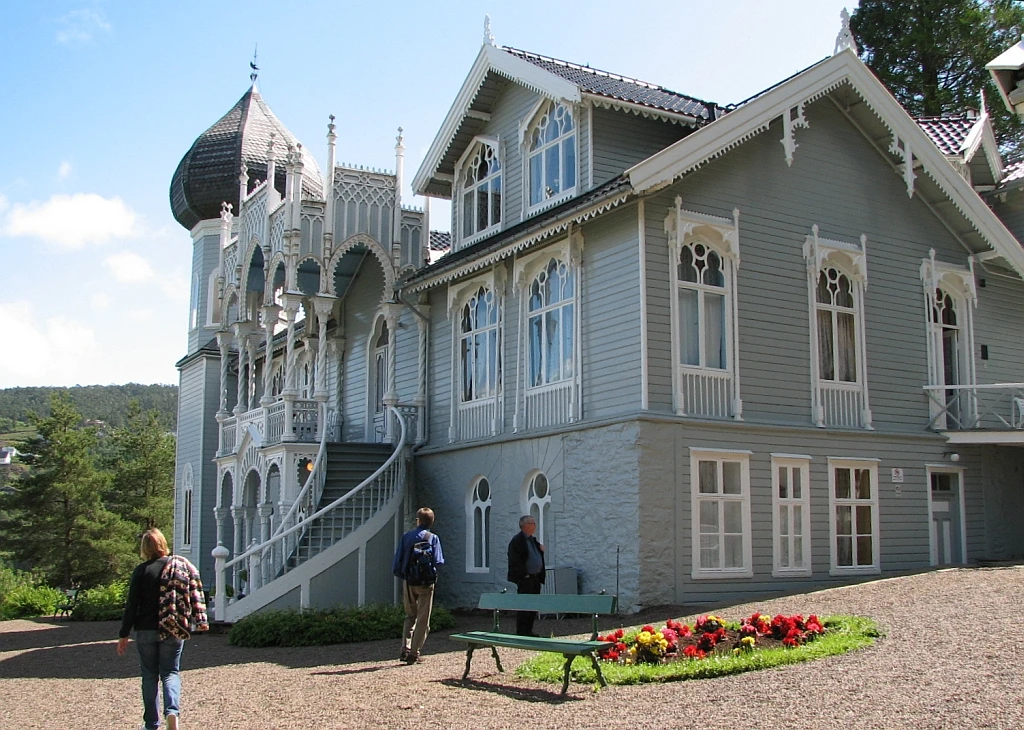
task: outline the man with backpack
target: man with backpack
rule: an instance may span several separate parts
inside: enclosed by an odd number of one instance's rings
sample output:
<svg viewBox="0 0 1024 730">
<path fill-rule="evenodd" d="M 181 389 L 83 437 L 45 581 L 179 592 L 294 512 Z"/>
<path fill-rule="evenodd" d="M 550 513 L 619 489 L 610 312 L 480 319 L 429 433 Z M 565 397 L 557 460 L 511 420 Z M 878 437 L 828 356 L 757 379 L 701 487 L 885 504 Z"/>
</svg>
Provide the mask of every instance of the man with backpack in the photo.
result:
<svg viewBox="0 0 1024 730">
<path fill-rule="evenodd" d="M 406 616 L 403 631 L 403 642 L 399 660 L 409 664 L 420 663 L 420 652 L 429 631 L 429 624 L 438 566 L 444 563 L 440 540 L 430 529 L 434 521 L 434 512 L 429 508 L 422 508 L 417 511 L 417 526 L 403 535 L 396 550 L 393 562 L 393 574 L 403 580 L 403 603 Z"/>
</svg>

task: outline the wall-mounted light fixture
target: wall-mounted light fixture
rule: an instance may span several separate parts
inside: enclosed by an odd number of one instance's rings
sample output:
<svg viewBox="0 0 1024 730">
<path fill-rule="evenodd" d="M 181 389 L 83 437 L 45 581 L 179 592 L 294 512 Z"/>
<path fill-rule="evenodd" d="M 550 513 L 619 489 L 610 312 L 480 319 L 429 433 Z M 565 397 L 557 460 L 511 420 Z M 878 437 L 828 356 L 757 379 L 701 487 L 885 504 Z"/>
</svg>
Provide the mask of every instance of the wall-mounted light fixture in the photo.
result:
<svg viewBox="0 0 1024 730">
<path fill-rule="evenodd" d="M 954 463 L 960 461 L 960 454 L 956 452 L 947 452 L 943 454 L 944 458 L 945 458 Z"/>
</svg>

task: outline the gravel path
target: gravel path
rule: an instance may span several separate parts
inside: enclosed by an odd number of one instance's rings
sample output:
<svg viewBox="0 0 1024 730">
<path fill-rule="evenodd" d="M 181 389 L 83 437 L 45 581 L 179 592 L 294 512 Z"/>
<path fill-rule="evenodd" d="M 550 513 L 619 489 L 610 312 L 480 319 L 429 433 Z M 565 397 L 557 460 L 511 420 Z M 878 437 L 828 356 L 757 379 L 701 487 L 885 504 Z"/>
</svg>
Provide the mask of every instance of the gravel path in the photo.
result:
<svg viewBox="0 0 1024 730">
<path fill-rule="evenodd" d="M 242 649 L 229 646 L 224 635 L 202 635 L 187 643 L 183 659 L 183 728 L 276 730 L 287 728 L 638 728 L 650 727 L 781 728 L 1024 728 L 1024 566 L 944 570 L 715 610 L 733 620 L 754 611 L 817 614 L 854 613 L 873 617 L 888 635 L 867 650 L 793 666 L 718 679 L 605 689 L 595 694 L 589 686 L 571 685 L 568 698 L 560 699 L 558 685 L 542 685 L 516 677 L 510 672 L 528 653 L 501 650 L 508 673 L 499 675 L 485 652 L 476 658 L 469 683 L 459 682 L 464 662 L 464 648 L 436 633 L 427 640 L 424 663 L 407 667 L 396 662 L 398 641 L 300 649 Z M 0 622 L 0 730 L 28 728 L 137 728 L 142 716 L 136 659 L 115 656 L 116 623 L 72 623 L 42 620 Z M 580 622 L 539 621 L 540 633 L 578 633 L 586 630 Z M 667 607 L 628 618 L 628 625 L 679 615 Z M 473 617 L 461 623 L 459 629 L 482 628 L 487 620 Z"/>
</svg>

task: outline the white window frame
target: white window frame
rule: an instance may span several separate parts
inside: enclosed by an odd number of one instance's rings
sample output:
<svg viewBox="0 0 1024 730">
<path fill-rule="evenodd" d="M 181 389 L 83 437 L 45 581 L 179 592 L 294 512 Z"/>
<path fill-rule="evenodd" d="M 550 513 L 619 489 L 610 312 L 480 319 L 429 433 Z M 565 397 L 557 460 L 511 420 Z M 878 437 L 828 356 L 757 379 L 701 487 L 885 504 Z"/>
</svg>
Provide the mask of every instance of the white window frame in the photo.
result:
<svg viewBox="0 0 1024 730">
<path fill-rule="evenodd" d="M 502 428 L 504 365 L 504 306 L 505 268 L 499 266 L 491 269 L 484 274 L 449 286 L 448 309 L 452 344 L 451 357 L 452 366 L 451 415 L 449 433 L 449 441 L 477 439 L 497 434 Z M 492 292 L 497 313 L 494 393 L 485 396 L 463 401 L 463 366 L 461 352 L 463 336 L 461 325 L 463 308 L 482 290 Z"/>
<path fill-rule="evenodd" d="M 580 150 L 581 106 L 562 100 L 544 99 L 539 101 L 527 118 L 529 122 L 523 127 L 521 140 L 523 163 L 523 204 L 526 215 L 531 215 L 541 210 L 571 198 L 580 187 Z M 574 153 L 574 184 L 569 187 L 561 187 L 549 197 L 544 197 L 536 203 L 531 201 L 531 164 L 534 157 L 539 157 L 543 164 L 545 150 L 554 146 L 561 148 L 562 143 L 570 136 L 574 137 L 573 145 Z M 565 132 L 556 139 L 543 145 L 536 151 L 530 149 L 532 134 L 546 117 L 554 113 L 559 106 L 563 107 L 570 116 L 573 126 L 571 132 Z M 560 168 L 564 161 L 560 150 L 559 154 Z M 545 176 L 542 170 L 542 181 Z"/>
<path fill-rule="evenodd" d="M 811 526 L 810 513 L 810 455 L 778 454 L 772 453 L 771 458 L 772 481 L 773 577 L 808 576 L 812 574 Z M 788 523 L 791 527 L 794 523 L 792 515 L 793 507 L 799 507 L 801 512 L 800 524 L 802 544 L 803 566 L 782 566 L 783 540 L 790 539 L 788 554 L 792 556 L 792 528 L 787 537 L 781 534 L 781 513 L 784 508 L 788 513 Z M 793 482 L 791 475 L 794 472 L 800 474 L 801 494 L 799 498 L 781 496 L 780 470 L 787 469 L 787 485 L 791 491 Z"/>
<path fill-rule="evenodd" d="M 929 415 L 929 426 L 938 430 L 957 427 L 955 420 L 948 417 L 949 391 L 945 390 L 944 364 L 943 325 L 933 321 L 938 304 L 936 296 L 939 289 L 949 295 L 954 304 L 959 333 L 957 352 L 959 376 L 957 385 L 972 386 L 976 384 L 976 366 L 974 356 L 974 322 L 973 313 L 977 306 L 977 297 L 973 256 L 968 258 L 968 268 L 936 261 L 936 253 L 933 248 L 929 253 L 929 258 L 923 259 L 920 272 L 924 289 L 925 323 L 927 336 Z M 965 397 L 968 391 L 956 390 L 955 394 L 960 407 L 960 428 L 967 428 L 978 421 L 977 400 Z"/>
<path fill-rule="evenodd" d="M 547 540 L 550 536 L 548 528 L 552 498 L 552 485 L 547 473 L 539 469 L 534 469 L 528 472 L 523 484 L 521 495 L 522 514 L 534 516 L 537 526 L 535 537 L 540 543 L 545 545 L 545 561 L 549 566 L 552 560 L 550 552 L 547 548 Z M 535 484 L 538 477 L 542 477 L 546 485 L 545 496 L 537 497 Z"/>
<path fill-rule="evenodd" d="M 513 431 L 577 421 L 580 416 L 580 354 L 581 346 L 580 299 L 582 268 L 581 262 L 582 236 L 575 233 L 560 241 L 516 260 L 514 270 L 513 285 L 519 295 L 519 332 L 516 371 L 518 375 Z M 573 351 L 569 371 L 559 380 L 533 385 L 529 378 L 531 347 L 529 323 L 532 318 L 552 309 L 571 306 L 573 310 Z M 532 313 L 528 310 L 532 286 L 542 272 L 546 271 L 552 259 L 564 264 L 573 277 L 574 285 L 571 298 Z"/>
<path fill-rule="evenodd" d="M 876 574 L 881 573 L 879 517 L 879 490 L 878 471 L 879 459 L 859 457 L 848 458 L 828 457 L 828 464 L 830 551 L 830 575 L 837 576 Z M 837 563 L 838 556 L 837 539 L 837 509 L 841 506 L 851 506 L 851 523 L 852 535 L 851 556 L 856 562 L 856 535 L 865 533 L 857 533 L 856 506 L 869 506 L 871 512 L 872 564 L 841 566 Z M 853 473 L 851 473 L 851 498 L 837 498 L 836 493 L 836 469 L 867 470 L 870 474 L 872 490 L 870 499 L 858 499 L 854 497 L 856 484 Z"/>
<path fill-rule="evenodd" d="M 500 229 L 505 214 L 504 163 L 499 138 L 480 135 L 475 137 L 458 162 L 455 169 L 455 192 L 453 203 L 456 211 L 453 241 L 457 242 L 456 250 L 467 246 Z M 496 179 L 500 200 L 497 212 L 498 220 L 494 223 L 468 234 L 464 234 L 465 217 L 467 213 L 465 206 L 465 197 L 466 191 L 464 179 L 468 167 L 478 154 L 484 155 L 484 148 L 489 148 L 498 166 L 497 172 L 491 174 L 481 181 L 475 181 L 470 187 L 474 189 L 487 185 L 489 189 Z M 476 209 L 474 205 L 472 212 L 475 221 Z"/>
<path fill-rule="evenodd" d="M 808 292 L 812 398 L 812 419 L 817 427 L 851 427 L 872 430 L 872 415 L 869 402 L 864 301 L 867 284 L 866 236 L 860 236 L 860 245 L 820 237 L 818 226 L 814 224 L 811 235 L 805 238 L 804 253 L 808 276 Z M 856 382 L 823 379 L 820 369 L 820 346 L 818 331 L 818 310 L 829 311 L 835 308 L 817 303 L 818 278 L 825 269 L 834 269 L 850 281 L 853 299 Z"/>
<path fill-rule="evenodd" d="M 750 510 L 750 472 L 749 463 L 752 452 L 748 450 L 711 449 L 690 447 L 691 536 L 692 540 L 692 579 L 719 579 L 748 578 L 753 576 L 751 515 Z M 720 538 L 724 539 L 724 504 L 729 502 L 740 503 L 743 565 L 732 568 L 705 568 L 701 566 L 700 503 L 705 500 L 714 501 L 720 505 L 718 517 Z M 702 461 L 716 463 L 718 485 L 722 487 L 723 463 L 738 463 L 740 467 L 740 483 L 741 491 L 740 495 L 710 494 L 703 494 L 699 492 L 700 476 L 700 465 Z M 724 553 L 720 544 L 720 556 Z"/>
<path fill-rule="evenodd" d="M 493 487 L 485 475 L 477 475 L 471 482 L 467 495 L 466 573 L 489 573 L 491 569 L 491 515 L 493 499 Z M 481 543 L 482 555 L 477 555 L 476 531 L 478 523 L 481 531 Z M 478 492 L 481 483 L 486 483 L 488 491 L 486 499 L 481 499 Z"/>
<path fill-rule="evenodd" d="M 680 415 L 741 419 L 743 409 L 740 386 L 737 292 L 737 273 L 740 263 L 739 240 L 739 210 L 734 208 L 732 220 L 683 209 L 681 197 L 677 197 L 665 220 L 670 252 L 669 273 L 672 283 L 670 302 L 672 330 L 673 398 L 675 412 Z M 706 367 L 703 326 L 700 333 L 700 365 L 682 364 L 681 313 L 679 303 L 679 292 L 684 289 L 698 291 L 702 302 L 704 291 L 724 295 L 724 326 L 725 362 L 723 368 Z M 721 288 L 679 281 L 678 270 L 683 250 L 698 245 L 715 252 L 720 258 L 725 285 Z"/>
<path fill-rule="evenodd" d="M 191 463 L 187 462 L 184 468 L 182 479 L 182 548 L 191 548 L 193 534 L 193 522 L 194 512 L 193 508 L 194 490 L 194 474 Z"/>
</svg>

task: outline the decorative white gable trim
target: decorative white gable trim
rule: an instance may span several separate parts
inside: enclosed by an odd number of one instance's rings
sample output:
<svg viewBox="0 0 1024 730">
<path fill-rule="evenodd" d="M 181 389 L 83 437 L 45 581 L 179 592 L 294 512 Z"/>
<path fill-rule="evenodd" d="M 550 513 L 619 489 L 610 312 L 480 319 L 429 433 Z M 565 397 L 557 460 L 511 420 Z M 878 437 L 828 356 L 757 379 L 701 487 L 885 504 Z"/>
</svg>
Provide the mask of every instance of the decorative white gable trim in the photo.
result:
<svg viewBox="0 0 1024 730">
<path fill-rule="evenodd" d="M 837 36 L 833 54 L 837 54 L 846 49 L 851 49 L 855 55 L 859 53 L 857 45 L 850 26 L 850 15 L 847 9 L 843 8 L 840 13 L 841 21 L 841 29 Z"/>
<path fill-rule="evenodd" d="M 816 223 L 812 228 L 812 234 L 806 237 L 803 251 L 808 267 L 816 272 L 825 267 L 831 265 L 836 266 L 857 281 L 863 283 L 866 289 L 868 279 L 866 261 L 866 235 L 860 236 L 860 246 L 849 242 L 819 237 L 819 228 Z"/>
<path fill-rule="evenodd" d="M 489 73 L 493 72 L 522 85 L 549 99 L 578 104 L 581 100 L 581 94 L 578 86 L 535 65 L 508 53 L 499 47 L 484 43 L 456 98 L 412 182 L 414 193 L 424 194 L 430 178 L 434 176 L 443 158 L 454 141 L 457 132 Z"/>
<path fill-rule="evenodd" d="M 505 269 L 501 267 L 496 267 L 478 276 L 449 285 L 448 292 L 448 308 L 449 316 L 454 318 L 459 310 L 473 294 L 477 292 L 481 287 L 492 290 L 497 295 L 504 289 L 505 277 Z"/>
<path fill-rule="evenodd" d="M 786 154 L 785 158 L 788 166 L 792 166 L 795 149 L 799 146 L 794 140 L 796 128 L 809 128 L 809 123 L 804 114 L 805 103 L 800 103 L 795 107 L 788 110 L 782 115 L 783 127 L 783 137 L 781 141 L 784 147 Z"/>
<path fill-rule="evenodd" d="M 903 177 L 907 190 L 908 197 L 913 197 L 916 175 L 914 171 L 914 164 L 915 158 L 909 141 L 905 139 L 901 140 L 896 132 L 892 130 L 892 139 L 889 148 L 889 152 L 901 160 L 903 172 Z"/>
<path fill-rule="evenodd" d="M 935 249 L 930 249 L 928 258 L 922 259 L 920 275 L 927 292 L 934 294 L 935 289 L 940 287 L 951 288 L 954 292 L 968 301 L 975 307 L 977 306 L 977 292 L 973 256 L 968 257 L 968 267 L 937 261 Z"/>
<path fill-rule="evenodd" d="M 802 103 L 806 105 L 845 84 L 849 85 L 881 121 L 910 148 L 920 170 L 929 176 L 946 196 L 955 209 L 968 220 L 986 243 L 999 253 L 1020 276 L 1024 278 L 1024 249 L 973 189 L 948 162 L 941 152 L 850 48 L 845 49 L 705 126 L 626 171 L 636 192 L 652 191 L 666 186 L 767 129 L 773 120 Z M 904 166 L 904 178 L 909 177 Z"/>
<path fill-rule="evenodd" d="M 659 120 L 690 127 L 696 127 L 698 122 L 695 116 L 664 110 L 656 109 L 638 104 L 584 92 L 582 95 L 584 100 L 590 102 L 594 106 L 605 108 L 617 111 L 629 112 L 640 117 Z"/>
</svg>

